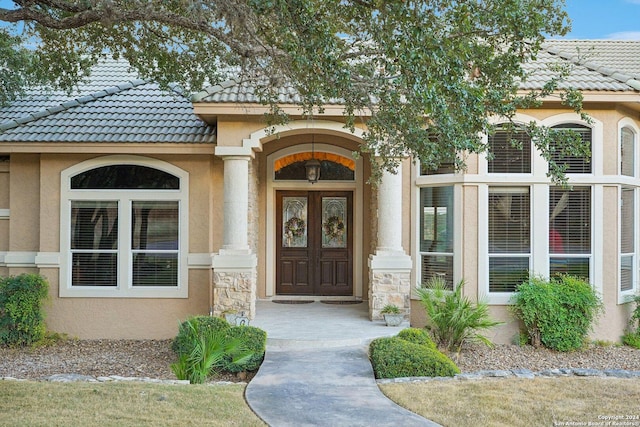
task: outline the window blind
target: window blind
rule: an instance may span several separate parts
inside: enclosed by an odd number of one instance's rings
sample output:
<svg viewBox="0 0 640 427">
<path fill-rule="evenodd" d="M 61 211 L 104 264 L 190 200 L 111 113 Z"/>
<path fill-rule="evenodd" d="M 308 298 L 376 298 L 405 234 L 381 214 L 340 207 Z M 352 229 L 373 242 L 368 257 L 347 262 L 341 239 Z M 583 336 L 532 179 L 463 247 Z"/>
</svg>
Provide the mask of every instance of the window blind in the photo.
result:
<svg viewBox="0 0 640 427">
<path fill-rule="evenodd" d="M 564 155 L 561 148 L 556 144 L 552 143 L 552 148 L 555 150 L 552 154 L 552 158 L 558 165 L 567 165 L 566 173 L 591 173 L 591 163 L 590 158 Z M 591 151 L 592 145 L 592 133 L 591 128 L 576 124 L 562 124 L 553 127 L 551 131 L 562 131 L 571 130 L 579 135 L 583 142 Z"/>
<path fill-rule="evenodd" d="M 635 166 L 634 162 L 635 156 L 635 134 L 631 130 L 627 128 L 623 128 L 621 131 L 621 174 L 627 176 L 635 176 Z"/>
<path fill-rule="evenodd" d="M 118 212 L 118 203 L 114 201 L 71 201 L 71 241 L 72 263 L 72 286 L 117 286 Z"/>
<path fill-rule="evenodd" d="M 488 171 L 491 173 L 531 173 L 531 139 L 529 135 L 524 132 L 511 132 L 503 130 L 498 130 L 488 138 L 489 149 L 492 157 L 488 162 Z"/>
<path fill-rule="evenodd" d="M 489 187 L 488 210 L 489 278 L 489 292 L 514 292 L 518 286 L 528 277 L 530 260 L 530 191 L 528 187 Z"/>
<path fill-rule="evenodd" d="M 621 215 L 620 238 L 620 251 L 621 255 L 620 266 L 620 291 L 628 291 L 633 289 L 633 264 L 635 253 L 635 189 L 630 187 L 622 187 L 621 192 Z"/>
<path fill-rule="evenodd" d="M 131 246 L 133 257 L 133 286 L 176 286 L 178 275 L 178 245 L 179 223 L 179 206 L 177 201 L 132 201 L 132 207 Z"/>
</svg>

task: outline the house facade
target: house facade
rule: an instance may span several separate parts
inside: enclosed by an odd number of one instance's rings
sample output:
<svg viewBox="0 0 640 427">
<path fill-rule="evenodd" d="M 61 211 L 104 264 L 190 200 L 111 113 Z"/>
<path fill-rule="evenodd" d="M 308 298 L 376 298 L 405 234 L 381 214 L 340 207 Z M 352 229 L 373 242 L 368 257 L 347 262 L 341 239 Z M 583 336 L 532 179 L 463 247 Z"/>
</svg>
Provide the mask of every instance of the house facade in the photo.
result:
<svg viewBox="0 0 640 427">
<path fill-rule="evenodd" d="M 246 85 L 231 82 L 211 87 L 189 99 L 131 75 L 126 64 L 112 61 L 103 62 L 77 96 L 35 93 L 0 110 L 0 276 L 36 272 L 48 277 L 51 298 L 46 307 L 48 329 L 84 338 L 167 338 L 175 335 L 180 321 L 191 315 L 238 310 L 253 318 L 258 300 L 365 300 L 371 319 L 379 319 L 382 307 L 391 302 L 403 308 L 415 326 L 423 324 L 422 311 L 412 290 L 436 274 L 452 284 L 465 279 L 464 294 L 489 301 L 493 315 L 506 322 L 489 337 L 498 342 L 512 342 L 520 329 L 508 309 L 515 287 L 531 272 L 546 276 L 562 271 L 586 277 L 600 294 L 606 307 L 592 336 L 616 342 L 623 332 L 632 309 L 626 300 L 638 292 L 640 242 L 639 205 L 640 62 L 640 42 L 549 41 L 536 63 L 540 76 L 522 84 L 523 90 L 540 88 L 545 80 L 544 64 L 560 61 L 574 66 L 567 84 L 581 89 L 591 122 L 584 122 L 554 98 L 546 99 L 541 108 L 519 112 L 515 121 L 576 129 L 591 146 L 592 159 L 565 158 L 571 190 L 553 185 L 547 176 L 548 166 L 525 135 L 519 137 L 523 150 L 512 148 L 503 132 L 485 138 L 495 156 L 468 155 L 466 171 L 456 173 L 447 165 L 428 171 L 406 158 L 396 174 L 384 173 L 379 185 L 369 185 L 370 157 L 354 157 L 366 128 L 345 129 L 341 105 L 327 105 L 323 113 L 312 120 L 302 118 L 296 106 L 296 94 L 283 87 L 280 104 L 292 116 L 288 124 L 271 128 L 264 123 L 265 109 Z M 319 181 L 310 183 L 304 166 L 312 159 L 320 163 Z M 586 62 L 575 55 L 576 47 L 593 52 Z"/>
</svg>

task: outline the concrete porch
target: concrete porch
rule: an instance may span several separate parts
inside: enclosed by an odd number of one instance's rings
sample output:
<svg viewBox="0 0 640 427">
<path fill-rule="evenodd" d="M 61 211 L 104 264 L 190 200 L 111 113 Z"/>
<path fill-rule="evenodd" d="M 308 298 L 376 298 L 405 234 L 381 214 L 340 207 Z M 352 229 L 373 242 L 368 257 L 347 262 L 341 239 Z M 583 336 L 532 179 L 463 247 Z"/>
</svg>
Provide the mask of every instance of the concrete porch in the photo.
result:
<svg viewBox="0 0 640 427">
<path fill-rule="evenodd" d="M 329 304 L 318 301 L 307 303 L 277 303 L 265 300 L 258 300 L 256 304 L 256 315 L 249 325 L 259 327 L 267 332 L 267 345 L 268 351 L 342 347 L 364 345 L 368 344 L 371 340 L 378 337 L 395 335 L 402 329 L 409 326 L 409 322 L 405 321 L 398 327 L 387 327 L 383 320 L 369 321 L 368 304 L 364 302 L 353 304 Z"/>
</svg>

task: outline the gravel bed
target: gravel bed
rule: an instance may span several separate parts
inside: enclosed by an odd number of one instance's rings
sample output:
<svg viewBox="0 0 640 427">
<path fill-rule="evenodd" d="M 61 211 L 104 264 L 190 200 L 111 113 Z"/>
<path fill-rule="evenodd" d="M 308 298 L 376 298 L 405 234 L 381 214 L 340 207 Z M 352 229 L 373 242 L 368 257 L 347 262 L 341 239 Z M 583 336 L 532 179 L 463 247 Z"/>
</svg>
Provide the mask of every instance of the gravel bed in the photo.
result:
<svg viewBox="0 0 640 427">
<path fill-rule="evenodd" d="M 177 359 L 170 348 L 171 340 L 66 340 L 50 346 L 19 349 L 0 348 L 0 377 L 9 377 L 40 380 L 55 374 L 77 374 L 97 377 L 103 376 L 144 377 L 162 379 L 176 379 L 169 366 Z M 584 350 L 567 353 L 561 353 L 544 349 L 535 349 L 529 346 L 497 345 L 492 348 L 477 346 L 465 348 L 457 359 L 457 364 L 463 373 L 468 373 L 487 370 L 527 369 L 535 372 L 556 368 L 621 369 L 640 372 L 640 351 L 629 347 L 607 346 L 594 346 Z M 215 381 L 248 381 L 251 377 L 227 375 L 216 377 Z"/>
<path fill-rule="evenodd" d="M 496 345 L 492 348 L 484 346 L 476 346 L 465 348 L 457 359 L 457 364 L 461 371 L 467 373 L 483 370 L 496 370 L 527 369 L 537 373 L 547 369 L 575 368 L 595 369 L 599 370 L 620 369 L 634 371 L 640 371 L 640 350 L 625 346 L 593 346 L 583 350 L 572 352 L 558 352 L 542 348 L 536 348 L 529 346 L 503 345 Z"/>
</svg>

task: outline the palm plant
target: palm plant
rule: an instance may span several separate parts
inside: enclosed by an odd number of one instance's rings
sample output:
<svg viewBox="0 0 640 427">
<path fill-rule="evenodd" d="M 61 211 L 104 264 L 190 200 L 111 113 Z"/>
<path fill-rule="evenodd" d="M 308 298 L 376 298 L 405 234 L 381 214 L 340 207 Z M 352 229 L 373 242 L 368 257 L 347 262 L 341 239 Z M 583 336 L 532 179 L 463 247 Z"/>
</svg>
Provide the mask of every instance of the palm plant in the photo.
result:
<svg viewBox="0 0 640 427">
<path fill-rule="evenodd" d="M 470 342 L 479 342 L 492 347 L 492 342 L 479 332 L 489 329 L 502 323 L 491 319 L 488 305 L 484 300 L 474 304 L 469 298 L 462 295 L 464 280 L 460 281 L 453 290 L 449 290 L 443 278 L 434 276 L 417 290 L 421 303 L 425 310 L 427 323 L 425 327 L 430 333 L 434 341 L 442 351 L 459 353 L 463 344 Z"/>
<path fill-rule="evenodd" d="M 241 364 L 249 360 L 253 353 L 246 350 L 246 346 L 241 338 L 231 338 L 224 330 L 206 329 L 202 330 L 196 320 L 185 322 L 189 332 L 191 352 L 180 354 L 177 362 L 171 365 L 172 370 L 179 380 L 189 380 L 191 384 L 202 384 L 214 372 L 215 368 L 220 366 L 227 355 L 231 355 L 233 363 Z"/>
</svg>

